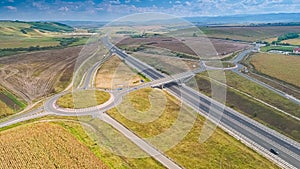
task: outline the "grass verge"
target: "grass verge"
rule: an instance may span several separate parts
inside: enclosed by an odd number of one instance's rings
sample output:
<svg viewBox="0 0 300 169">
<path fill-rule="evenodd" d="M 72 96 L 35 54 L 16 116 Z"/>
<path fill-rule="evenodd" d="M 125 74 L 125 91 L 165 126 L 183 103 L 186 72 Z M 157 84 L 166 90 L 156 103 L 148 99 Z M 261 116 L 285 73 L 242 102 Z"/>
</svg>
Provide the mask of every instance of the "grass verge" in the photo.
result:
<svg viewBox="0 0 300 169">
<path fill-rule="evenodd" d="M 256 153 L 218 128 L 215 131 L 211 137 L 204 143 L 199 142 L 199 136 L 205 120 L 204 118 L 194 112 L 182 113 L 185 117 L 184 124 L 190 123 L 185 119 L 193 114 L 196 118 L 196 120 L 188 134 L 175 146 L 166 152 L 167 155 L 177 163 L 186 168 L 278 168 L 266 159 Z M 167 101 L 163 113 L 155 121 L 147 123 L 141 123 L 135 122 L 126 118 L 118 111 L 120 109 L 113 109 L 108 112 L 110 115 L 141 137 L 146 138 L 153 137 L 162 133 L 169 129 L 178 118 L 179 112 L 181 108 L 179 102 L 172 96 L 166 94 Z M 133 102 L 133 104 L 139 104 L 140 107 L 150 107 L 150 101 L 145 101 L 146 96 L 154 89 L 143 89 L 129 94 L 128 98 L 132 97 L 138 100 L 144 100 L 141 102 Z M 163 142 L 168 139 L 167 137 L 160 140 Z"/>
</svg>

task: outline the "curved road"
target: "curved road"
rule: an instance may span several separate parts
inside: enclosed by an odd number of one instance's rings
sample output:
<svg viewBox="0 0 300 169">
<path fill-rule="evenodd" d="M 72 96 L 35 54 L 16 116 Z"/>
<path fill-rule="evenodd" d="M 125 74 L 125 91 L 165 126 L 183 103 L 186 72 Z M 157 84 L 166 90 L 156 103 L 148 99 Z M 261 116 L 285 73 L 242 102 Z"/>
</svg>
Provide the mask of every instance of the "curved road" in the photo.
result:
<svg viewBox="0 0 300 169">
<path fill-rule="evenodd" d="M 258 151 L 279 165 L 284 168 L 300 168 L 300 144 L 284 136 L 273 130 L 268 128 L 245 116 L 227 107 L 223 110 L 224 105 L 223 105 L 192 89 L 184 85 L 177 86 L 177 83 L 171 82 L 164 85 L 166 90 L 196 110 L 202 115 L 209 118 L 218 124 L 219 114 L 224 114 L 220 120 L 219 126 L 230 133 L 234 136 L 245 141 L 245 144 Z M 61 109 L 55 106 L 55 102 L 59 97 L 66 93 L 61 93 L 50 98 L 45 104 L 43 109 L 40 109 L 29 112 L 20 117 L 1 123 L 0 127 L 7 126 L 19 122 L 51 114 L 63 116 L 71 116 L 90 115 L 99 118 L 112 126 L 124 135 L 142 149 L 158 161 L 168 168 L 182 168 L 175 163 L 149 144 L 103 112 L 115 106 L 121 102 L 123 95 L 140 88 L 150 86 L 147 84 L 141 86 L 122 91 L 111 92 L 112 98 L 110 101 L 103 106 L 84 109 L 74 111 L 72 110 Z M 111 52 L 114 52 L 129 65 L 138 70 L 149 78 L 155 81 L 167 77 L 148 65 L 125 53 L 110 43 L 107 38 L 101 39 L 105 45 L 109 48 Z M 97 63 L 87 72 L 83 88 L 88 88 L 90 85 L 93 72 L 97 70 L 97 67 L 101 64 Z M 268 151 L 270 148 L 275 148 L 280 154 L 277 156 Z M 236 62 L 243 57 L 241 54 L 233 61 Z M 241 53 L 245 56 L 248 51 L 246 51 Z"/>
</svg>

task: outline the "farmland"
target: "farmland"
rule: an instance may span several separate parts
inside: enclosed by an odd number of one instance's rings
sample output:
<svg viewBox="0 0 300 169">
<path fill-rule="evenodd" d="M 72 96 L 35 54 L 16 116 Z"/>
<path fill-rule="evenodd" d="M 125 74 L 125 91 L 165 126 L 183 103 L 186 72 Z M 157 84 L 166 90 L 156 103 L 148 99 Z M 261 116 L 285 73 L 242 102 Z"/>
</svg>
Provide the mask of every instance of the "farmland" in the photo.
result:
<svg viewBox="0 0 300 169">
<path fill-rule="evenodd" d="M 286 82 L 294 85 L 300 87 L 300 77 L 298 73 L 299 72 L 300 62 L 300 57 L 291 55 L 270 54 L 264 53 L 257 53 L 253 55 L 252 54 L 250 63 L 254 66 L 255 70 L 256 70 L 261 73 Z"/>
<path fill-rule="evenodd" d="M 263 52 L 267 52 L 271 50 L 278 50 L 283 51 L 292 52 L 294 48 L 293 46 L 263 46 L 265 47 L 261 47 L 261 51 Z"/>
<path fill-rule="evenodd" d="M 219 168 L 217 167 L 226 168 L 275 168 L 277 167 L 245 146 L 241 143 L 228 135 L 223 131 L 218 128 L 210 138 L 204 143 L 199 142 L 199 135 L 205 119 L 194 112 L 184 112 L 187 110 L 183 110 L 184 120 L 186 122 L 191 120 L 190 117 L 196 116 L 196 121 L 188 134 L 183 139 L 180 143 L 166 152 L 167 155 L 185 168 Z M 121 108 L 110 110 L 108 113 L 127 127 L 142 137 L 151 137 L 166 131 L 175 121 L 178 117 L 180 109 L 180 105 L 178 105 L 178 100 L 167 94 L 162 91 L 159 92 L 166 95 L 167 101 L 166 106 L 159 118 L 152 122 L 146 123 L 140 123 L 132 121 L 124 117 L 117 111 Z M 132 101 L 141 115 L 145 111 L 144 107 L 149 107 L 150 102 L 146 99 L 153 89 L 143 89 L 129 94 L 128 99 Z M 140 102 L 135 102 L 135 100 L 144 100 Z"/>
<path fill-rule="evenodd" d="M 81 108 L 85 108 L 100 105 L 106 102 L 110 97 L 109 93 L 97 90 L 85 90 L 81 91 L 75 91 L 62 96 L 57 100 L 57 104 L 59 107 L 66 108 L 77 108 L 75 109 Z"/>
<path fill-rule="evenodd" d="M 199 58 L 199 56 L 204 58 L 209 58 L 216 57 L 219 53 L 220 57 L 224 57 L 229 54 L 249 47 L 249 45 L 235 42 L 217 39 L 210 39 L 198 37 L 184 37 L 180 38 L 162 37 L 152 37 L 148 38 L 126 38 L 120 41 L 117 45 L 121 48 L 134 51 L 134 52 L 139 51 L 143 51 L 144 48 L 153 47 L 168 49 L 173 52 L 177 52 L 177 57 L 190 58 Z M 183 55 L 184 56 L 180 56 L 180 54 Z M 197 54 L 198 56 L 194 56 Z"/>
<path fill-rule="evenodd" d="M 3 96 L 4 95 L 0 94 L 0 120 L 3 116 L 4 117 L 14 114 L 16 112 L 13 110 L 14 109 L 9 106 L 8 105 L 6 102 L 2 101 L 4 99 L 2 98 Z"/>
<path fill-rule="evenodd" d="M 55 37 L 60 37 L 63 35 L 56 32 L 67 32 L 74 31 L 74 29 L 66 25 L 61 24 L 57 23 L 47 22 L 21 22 L 5 21 L 1 21 L 0 24 L 0 40 L 1 38 L 0 44 L 1 48 L 15 48 L 24 47 L 37 46 L 37 45 L 42 47 L 45 46 L 56 46 L 60 43 L 59 42 Z"/>
<path fill-rule="evenodd" d="M 74 64 L 79 53 L 82 47 L 78 46 L 79 47 L 72 47 L 63 49 L 42 51 L 38 52 L 34 52 L 22 54 L 6 57 L 0 58 L 0 64 L 4 66 L 0 66 L 0 84 L 13 92 L 24 99 L 25 101 L 30 102 L 55 92 L 62 91 L 69 83 L 73 74 Z"/>
<path fill-rule="evenodd" d="M 244 94 L 245 93 L 279 108 L 295 116 L 300 117 L 300 110 L 298 105 L 289 101 L 289 100 L 274 93 L 262 87 L 231 72 L 226 71 L 226 82 L 228 86 L 233 88 L 227 88 L 226 105 L 268 126 L 296 140 L 300 141 L 300 125 L 297 120 L 285 115 L 282 113 Z M 199 90 L 200 91 L 209 96 L 210 96 L 211 92 L 210 86 L 211 80 L 206 76 L 208 75 L 202 73 L 197 75 L 196 78 Z"/>
<path fill-rule="evenodd" d="M 50 168 L 107 168 L 88 148 L 81 143 L 73 136 L 60 126 L 49 123 L 44 123 L 40 124 L 37 124 L 21 126 L 10 130 L 4 131 L 0 133 L 0 168 L 39 168 L 41 167 Z"/>
<path fill-rule="evenodd" d="M 54 22 L 31 22 L 9 21 L 0 21 L 0 57 L 5 56 L 17 54 L 25 52 L 37 51 L 42 50 L 63 48 L 69 46 L 84 45 L 88 37 L 88 35 L 81 36 L 77 36 L 75 32 L 72 34 L 66 34 L 66 32 L 70 32 L 76 31 L 72 27 L 62 24 Z"/>
<path fill-rule="evenodd" d="M 213 27 L 200 27 L 200 28 L 206 36 L 211 37 L 225 39 L 239 40 L 244 41 L 248 41 L 250 42 L 264 40 L 272 38 L 276 38 L 281 35 L 286 33 L 293 32 L 300 33 L 299 29 L 300 27 L 298 26 L 231 26 L 225 27 L 227 26 L 221 27 L 215 27 L 211 26 Z"/>
<path fill-rule="evenodd" d="M 156 168 L 163 168 L 160 164 L 151 158 L 141 158 L 139 159 L 122 157 L 114 154 L 108 149 L 101 146 L 86 133 L 86 129 L 78 122 L 74 118 L 64 117 L 60 119 L 56 117 L 48 117 L 42 119 L 51 121 L 53 122 L 31 123 L 26 123 L 22 125 L 18 125 L 13 128 L 0 131 L 1 142 L 0 140 L 0 152 L 1 156 L 0 161 L 0 168 L 8 168 L 5 166 L 10 166 L 15 165 L 15 168 L 36 168 L 40 167 L 55 168 L 59 167 L 66 168 L 139 168 L 143 167 Z M 101 124 L 104 128 L 112 133 L 117 132 L 112 130 L 110 126 L 106 124 Z M 86 117 L 84 121 L 90 121 L 90 118 Z M 127 139 L 127 145 L 130 145 Z M 11 153 L 11 157 L 7 155 Z M 98 121 L 96 124 L 100 124 Z"/>
<path fill-rule="evenodd" d="M 19 98 L 13 94 L 3 88 L 0 87 L 0 118 L 5 117 L 9 115 L 14 114 L 14 113 L 24 109 L 26 106 L 26 105 L 25 101 Z"/>
<path fill-rule="evenodd" d="M 283 43 L 287 43 L 293 45 L 298 45 L 299 47 L 300 43 L 300 38 L 296 38 L 294 39 L 290 39 L 282 41 Z"/>
</svg>

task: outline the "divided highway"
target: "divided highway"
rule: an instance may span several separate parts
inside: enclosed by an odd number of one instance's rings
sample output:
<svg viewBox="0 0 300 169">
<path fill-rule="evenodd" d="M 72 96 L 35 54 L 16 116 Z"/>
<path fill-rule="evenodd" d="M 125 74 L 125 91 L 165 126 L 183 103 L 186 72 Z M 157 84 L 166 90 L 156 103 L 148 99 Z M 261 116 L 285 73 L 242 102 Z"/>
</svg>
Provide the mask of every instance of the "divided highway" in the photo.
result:
<svg viewBox="0 0 300 169">
<path fill-rule="evenodd" d="M 300 168 L 300 144 L 297 142 L 273 130 L 268 128 L 245 116 L 227 107 L 223 110 L 224 105 L 223 105 L 192 89 L 184 85 L 180 86 L 173 82 L 164 85 L 166 90 L 176 96 L 204 116 L 209 116 L 213 119 L 220 119 L 219 127 L 230 131 L 234 136 L 238 137 L 244 141 L 247 141 L 248 145 L 255 149 L 261 151 L 259 152 L 271 159 L 282 167 L 287 168 Z M 120 58 L 124 60 L 129 65 L 140 71 L 149 78 L 153 80 L 156 80 L 167 77 L 163 74 L 146 64 L 127 54 L 116 47 L 109 42 L 108 38 L 103 38 L 102 40 L 107 47 L 111 49 L 109 50 L 118 54 Z M 279 152 L 278 156 L 273 154 L 269 151 L 271 148 L 275 149 Z M 223 113 L 221 120 L 218 116 Z"/>
</svg>

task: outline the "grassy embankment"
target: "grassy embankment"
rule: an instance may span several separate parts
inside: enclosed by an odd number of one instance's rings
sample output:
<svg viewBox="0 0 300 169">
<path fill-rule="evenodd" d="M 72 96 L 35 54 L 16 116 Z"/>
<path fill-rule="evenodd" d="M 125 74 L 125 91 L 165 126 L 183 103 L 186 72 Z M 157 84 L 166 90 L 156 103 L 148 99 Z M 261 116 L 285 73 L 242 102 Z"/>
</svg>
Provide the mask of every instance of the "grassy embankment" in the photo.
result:
<svg viewBox="0 0 300 169">
<path fill-rule="evenodd" d="M 226 104 L 230 107 L 278 131 L 298 141 L 300 140 L 300 126 L 299 121 L 280 112 L 254 99 L 247 96 L 240 92 L 243 92 L 278 108 L 291 114 L 295 116 L 300 117 L 300 110 L 298 105 L 292 102 L 287 99 L 276 94 L 242 77 L 241 77 L 234 73 L 226 71 L 226 81 L 228 86 L 233 87 L 227 89 Z M 205 73 L 197 74 L 196 78 L 198 85 L 199 90 L 210 97 L 211 92 L 210 85 L 210 80 Z"/>
<path fill-rule="evenodd" d="M 110 96 L 110 94 L 106 92 L 95 90 L 85 90 L 81 91 L 76 91 L 62 96 L 57 100 L 57 104 L 59 107 L 66 108 L 74 108 L 76 109 L 81 108 L 85 108 L 99 105 L 104 103 L 109 100 Z"/>
<path fill-rule="evenodd" d="M 199 136 L 205 120 L 204 118 L 194 112 L 187 113 L 183 113 L 185 123 L 189 123 L 189 118 L 194 115 L 196 116 L 196 120 L 192 128 L 182 141 L 165 153 L 173 160 L 185 168 L 259 168 L 276 168 L 276 166 L 264 158 L 245 146 L 240 142 L 236 140 L 217 127 L 212 136 L 204 143 L 199 142 Z M 117 109 L 109 110 L 109 114 L 127 127 L 141 137 L 148 138 L 162 133 L 172 126 L 178 117 L 180 109 L 179 102 L 172 96 L 166 94 L 167 102 L 163 112 L 155 121 L 147 123 L 140 123 L 129 120 L 120 114 Z M 132 103 L 135 108 L 141 112 L 138 113 L 145 113 L 151 106 L 149 100 L 147 99 L 150 93 L 157 89 L 146 88 L 130 93 L 127 97 Z"/>
</svg>

